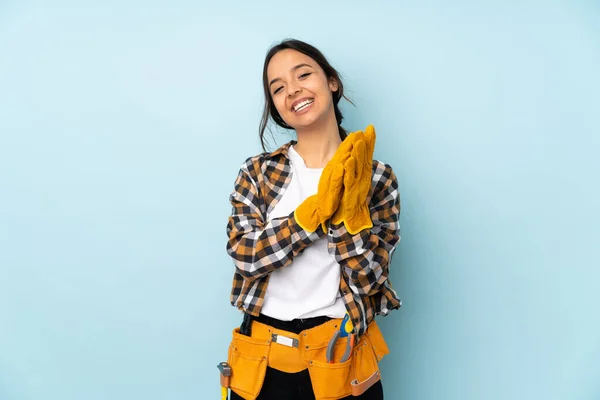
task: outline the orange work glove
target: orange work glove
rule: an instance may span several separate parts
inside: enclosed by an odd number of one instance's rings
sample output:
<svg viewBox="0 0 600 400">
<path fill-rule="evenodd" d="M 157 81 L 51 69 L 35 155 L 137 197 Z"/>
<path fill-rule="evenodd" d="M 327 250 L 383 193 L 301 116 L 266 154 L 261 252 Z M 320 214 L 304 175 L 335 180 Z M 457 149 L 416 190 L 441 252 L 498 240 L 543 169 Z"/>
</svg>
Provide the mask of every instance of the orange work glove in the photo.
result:
<svg viewBox="0 0 600 400">
<path fill-rule="evenodd" d="M 373 155 L 376 138 L 376 134 L 373 126 L 369 125 L 365 130 L 364 135 L 362 140 L 357 140 L 353 145 L 351 155 L 344 163 L 343 195 L 339 206 L 332 219 L 333 223 L 338 224 L 343 221 L 346 228 L 350 234 L 354 234 L 358 233 L 364 229 L 370 229 L 373 225 L 370 215 L 369 205 L 367 199 L 372 183 L 372 165 Z"/>
<path fill-rule="evenodd" d="M 317 193 L 306 198 L 296 209 L 294 213 L 297 222 L 306 231 L 313 232 L 317 230 L 320 224 L 324 233 L 328 232 L 326 224 L 339 207 L 342 197 L 343 186 L 344 166 L 347 160 L 350 159 L 354 143 L 357 140 L 362 139 L 362 131 L 359 135 L 351 134 L 341 143 L 333 157 L 324 168 L 319 181 Z"/>
</svg>

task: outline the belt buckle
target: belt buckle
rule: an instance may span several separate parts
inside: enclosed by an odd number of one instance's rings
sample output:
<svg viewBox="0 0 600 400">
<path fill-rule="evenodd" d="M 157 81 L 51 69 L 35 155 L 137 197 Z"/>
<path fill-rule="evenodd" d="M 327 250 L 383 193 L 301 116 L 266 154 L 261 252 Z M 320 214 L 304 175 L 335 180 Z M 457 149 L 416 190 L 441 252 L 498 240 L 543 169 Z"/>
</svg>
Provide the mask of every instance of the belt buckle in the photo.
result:
<svg viewBox="0 0 600 400">
<path fill-rule="evenodd" d="M 298 339 L 288 337 L 281 335 L 280 335 L 273 333 L 271 337 L 272 342 L 276 343 L 290 347 L 298 348 L 299 347 L 299 343 Z"/>
</svg>

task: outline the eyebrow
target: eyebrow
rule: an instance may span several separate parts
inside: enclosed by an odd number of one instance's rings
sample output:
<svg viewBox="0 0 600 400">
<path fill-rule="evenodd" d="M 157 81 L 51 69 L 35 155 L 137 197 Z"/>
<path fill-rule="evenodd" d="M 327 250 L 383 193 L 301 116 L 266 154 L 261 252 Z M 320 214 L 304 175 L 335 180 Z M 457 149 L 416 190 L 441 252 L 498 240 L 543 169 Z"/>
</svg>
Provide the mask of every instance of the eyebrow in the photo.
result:
<svg viewBox="0 0 600 400">
<path fill-rule="evenodd" d="M 302 67 L 309 67 L 313 69 L 315 69 L 310 65 L 305 63 L 301 63 L 291 68 L 293 69 L 290 70 L 294 71 Z M 279 80 L 281 80 L 281 78 L 276 78 L 272 80 L 271 80 L 269 84 L 269 87 L 274 83 Z"/>
</svg>

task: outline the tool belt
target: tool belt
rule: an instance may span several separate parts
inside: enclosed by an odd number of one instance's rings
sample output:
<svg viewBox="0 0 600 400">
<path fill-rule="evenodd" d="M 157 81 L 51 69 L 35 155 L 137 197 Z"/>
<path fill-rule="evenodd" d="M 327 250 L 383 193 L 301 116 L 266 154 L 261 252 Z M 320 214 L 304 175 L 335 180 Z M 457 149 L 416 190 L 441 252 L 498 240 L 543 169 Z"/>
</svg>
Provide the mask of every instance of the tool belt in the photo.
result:
<svg viewBox="0 0 600 400">
<path fill-rule="evenodd" d="M 228 363 L 231 368 L 231 374 L 227 382 L 230 388 L 246 400 L 255 400 L 261 391 L 267 366 L 284 372 L 293 373 L 308 369 L 316 400 L 339 399 L 350 395 L 358 396 L 380 380 L 379 362 L 389 351 L 382 334 L 374 320 L 370 323 L 367 330 L 354 345 L 350 358 L 343 362 L 339 362 L 345 351 L 348 337 L 342 338 L 335 343 L 332 363 L 327 363 L 326 358 L 327 346 L 334 333 L 339 330 L 342 319 L 332 319 L 322 324 L 305 330 L 297 334 L 272 327 L 264 323 L 253 321 L 250 336 L 241 334 L 239 326 L 235 328 L 228 351 Z"/>
</svg>

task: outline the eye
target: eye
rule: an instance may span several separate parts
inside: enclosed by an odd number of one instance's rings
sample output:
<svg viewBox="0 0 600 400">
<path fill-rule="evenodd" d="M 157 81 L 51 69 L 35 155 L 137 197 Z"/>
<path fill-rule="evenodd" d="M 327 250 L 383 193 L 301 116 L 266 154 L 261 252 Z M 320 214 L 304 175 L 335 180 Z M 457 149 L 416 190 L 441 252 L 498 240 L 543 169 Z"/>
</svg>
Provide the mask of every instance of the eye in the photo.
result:
<svg viewBox="0 0 600 400">
<path fill-rule="evenodd" d="M 274 94 L 278 94 L 276 93 L 280 92 L 283 87 L 279 87 L 272 93 Z"/>
<path fill-rule="evenodd" d="M 302 79 L 310 75 L 311 73 L 312 72 L 309 72 L 302 74 L 298 77 L 301 79 Z"/>
</svg>

